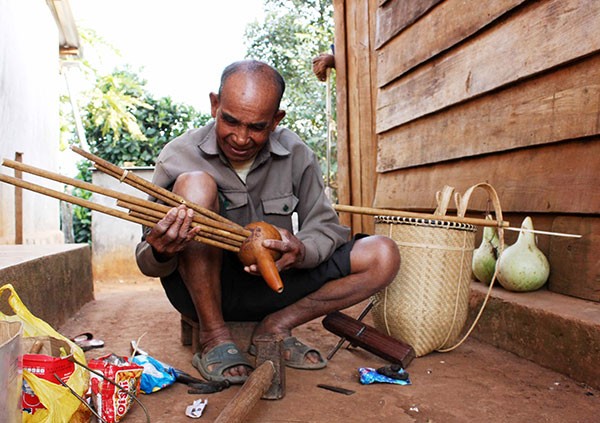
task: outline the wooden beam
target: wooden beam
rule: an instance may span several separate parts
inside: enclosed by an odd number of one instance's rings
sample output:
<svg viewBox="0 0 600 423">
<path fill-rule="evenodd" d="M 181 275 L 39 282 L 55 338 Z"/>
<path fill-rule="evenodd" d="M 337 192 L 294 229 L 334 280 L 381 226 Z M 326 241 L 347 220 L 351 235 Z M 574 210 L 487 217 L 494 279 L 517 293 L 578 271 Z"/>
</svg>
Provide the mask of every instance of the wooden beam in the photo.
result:
<svg viewBox="0 0 600 423">
<path fill-rule="evenodd" d="M 23 235 L 23 190 L 21 187 L 15 186 L 15 244 L 19 245 L 23 244 L 24 240 Z M 22 162 L 23 158 L 23 152 L 15 152 L 15 162 Z M 15 178 L 22 179 L 22 171 L 18 170 L 14 171 Z"/>
<path fill-rule="evenodd" d="M 336 87 L 337 137 L 337 157 L 338 165 L 336 177 L 338 202 L 339 201 L 349 204 L 351 200 L 351 192 L 349 142 L 348 113 L 348 91 L 347 68 L 347 51 L 346 32 L 347 34 L 345 0 L 334 0 L 335 45 Z M 343 225 L 351 226 L 351 220 L 350 216 L 341 216 L 340 220 Z"/>
</svg>

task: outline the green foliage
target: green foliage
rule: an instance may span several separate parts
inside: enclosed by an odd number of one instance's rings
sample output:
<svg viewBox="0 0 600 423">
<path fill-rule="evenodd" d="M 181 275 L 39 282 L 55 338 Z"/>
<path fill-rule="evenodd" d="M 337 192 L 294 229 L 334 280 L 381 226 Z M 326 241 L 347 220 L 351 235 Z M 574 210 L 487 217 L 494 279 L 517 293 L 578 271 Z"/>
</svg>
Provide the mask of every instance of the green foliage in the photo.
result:
<svg viewBox="0 0 600 423">
<path fill-rule="evenodd" d="M 98 94 L 93 97 L 86 107 L 83 123 L 90 151 L 115 165 L 154 166 L 154 161 L 165 144 L 190 128 L 204 125 L 210 119 L 209 115 L 199 113 L 191 106 L 173 102 L 170 97 L 156 98 L 151 94 L 144 90 L 145 81 L 141 81 L 137 75 L 128 70 L 119 70 L 107 77 L 100 78 L 94 91 Z M 118 107 L 110 100 L 122 99 Z"/>
<path fill-rule="evenodd" d="M 294 131 L 312 148 L 320 159 L 322 168 L 325 174 L 326 168 L 327 131 L 326 104 L 326 84 L 318 80 L 312 71 L 312 59 L 322 52 L 331 52 L 331 46 L 334 39 L 333 8 L 331 0 L 264 0 L 265 17 L 263 22 L 256 22 L 249 25 L 246 31 L 247 45 L 247 57 L 264 61 L 278 69 L 286 81 L 286 92 L 282 101 L 282 107 L 288 113 L 282 124 Z M 331 155 L 333 163 L 336 156 L 334 143 Z M 331 163 L 331 175 L 335 174 L 336 164 Z M 335 87 L 333 79 L 331 83 Z"/>
<path fill-rule="evenodd" d="M 74 204 L 73 209 L 73 224 L 74 242 L 79 243 L 91 243 L 91 211 L 88 209 Z M 90 183 L 92 179 L 91 169 L 92 165 L 87 161 L 82 161 L 77 164 L 78 172 L 76 178 Z M 77 197 L 88 200 L 91 196 L 91 192 L 78 188 L 74 188 L 71 194 Z"/>
<path fill-rule="evenodd" d="M 206 124 L 211 117 L 196 111 L 192 106 L 173 102 L 170 97 L 156 98 L 144 89 L 145 81 L 141 80 L 138 75 L 126 69 L 116 71 L 109 75 L 99 77 L 91 95 L 89 103 L 84 107 L 83 125 L 90 152 L 118 166 L 153 166 L 160 151 L 166 143 L 189 129 Z M 76 242 L 89 242 L 90 236 L 91 212 L 87 209 L 75 206 L 73 219 Z M 90 164 L 87 160 L 78 163 L 79 174 L 76 178 L 91 182 Z M 90 194 L 82 190 L 75 190 L 74 195 L 83 198 L 89 198 Z"/>
</svg>

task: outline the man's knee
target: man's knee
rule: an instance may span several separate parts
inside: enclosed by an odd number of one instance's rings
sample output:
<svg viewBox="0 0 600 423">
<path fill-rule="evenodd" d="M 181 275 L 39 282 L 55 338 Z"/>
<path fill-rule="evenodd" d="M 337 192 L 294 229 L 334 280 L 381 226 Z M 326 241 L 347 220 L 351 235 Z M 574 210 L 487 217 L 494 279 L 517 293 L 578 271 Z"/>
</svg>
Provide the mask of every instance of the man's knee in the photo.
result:
<svg viewBox="0 0 600 423">
<path fill-rule="evenodd" d="M 399 270 L 401 260 L 398 247 L 395 241 L 387 237 L 378 235 L 374 235 L 357 241 L 352 252 L 352 264 L 353 272 L 365 272 L 372 273 L 375 280 L 386 286 L 393 281 Z"/>
<path fill-rule="evenodd" d="M 202 206 L 214 209 L 218 206 L 218 194 L 217 185 L 213 177 L 209 174 L 203 171 L 185 172 L 178 176 L 173 187 L 173 192 L 183 197 L 187 200 Z"/>
</svg>

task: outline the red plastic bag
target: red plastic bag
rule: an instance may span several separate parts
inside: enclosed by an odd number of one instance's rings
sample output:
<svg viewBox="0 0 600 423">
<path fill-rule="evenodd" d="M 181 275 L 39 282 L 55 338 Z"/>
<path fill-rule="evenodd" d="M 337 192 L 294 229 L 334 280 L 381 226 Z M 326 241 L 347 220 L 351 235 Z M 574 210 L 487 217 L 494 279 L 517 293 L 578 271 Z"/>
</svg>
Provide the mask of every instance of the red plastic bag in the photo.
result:
<svg viewBox="0 0 600 423">
<path fill-rule="evenodd" d="M 43 349 L 39 353 L 22 355 L 22 364 L 23 370 L 27 371 L 39 378 L 54 384 L 59 384 L 54 375 L 58 376 L 65 382 L 67 382 L 75 370 L 75 364 L 70 360 L 71 354 L 65 356 L 61 354 L 70 350 L 69 344 L 62 340 L 50 337 L 31 337 L 26 339 L 25 345 L 27 351 L 29 345 L 35 342 L 39 342 Z M 41 402 L 34 390 L 30 386 L 26 379 L 23 384 L 22 401 L 22 409 L 29 414 L 35 414 L 37 410 L 46 408 Z"/>
<path fill-rule="evenodd" d="M 138 396 L 140 389 L 140 379 L 144 368 L 130 362 L 126 359 L 110 354 L 96 359 L 90 360 L 88 364 L 89 368 L 98 372 L 119 385 L 123 390 L 118 388 L 100 376 L 91 372 L 90 386 L 92 397 L 92 401 L 97 412 L 109 423 L 119 422 L 129 410 L 132 404 L 133 400 L 131 396 Z"/>
</svg>

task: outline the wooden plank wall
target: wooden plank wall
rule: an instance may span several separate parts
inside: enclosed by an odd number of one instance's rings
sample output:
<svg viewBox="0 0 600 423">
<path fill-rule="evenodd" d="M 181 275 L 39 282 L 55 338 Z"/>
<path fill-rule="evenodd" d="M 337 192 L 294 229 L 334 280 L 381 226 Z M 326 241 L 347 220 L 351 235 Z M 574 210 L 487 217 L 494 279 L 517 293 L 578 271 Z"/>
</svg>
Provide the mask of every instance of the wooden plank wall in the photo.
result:
<svg viewBox="0 0 600 423">
<path fill-rule="evenodd" d="M 513 226 L 518 226 L 524 216 L 531 215 L 538 229 L 580 233 L 585 237 L 580 240 L 551 237 L 539 238 L 539 245 L 552 263 L 549 290 L 600 302 L 600 176 L 600 0 L 482 0 L 476 4 L 462 0 L 379 0 L 373 7 L 370 59 L 376 65 L 370 74 L 376 109 L 372 110 L 377 148 L 376 172 L 362 176 L 377 179 L 373 203 L 375 207 L 430 211 L 435 208 L 435 192 L 447 184 L 462 192 L 475 183 L 487 181 L 498 190 L 503 208 Z M 474 198 L 470 208 L 473 215 L 481 215 L 487 206 L 486 197 Z M 348 79 L 348 97 L 354 92 L 356 81 Z M 349 41 L 345 51 L 349 57 L 354 46 Z M 354 129 L 349 128 L 348 139 L 354 137 Z M 352 120 L 354 112 L 348 109 L 348 120 Z"/>
</svg>

